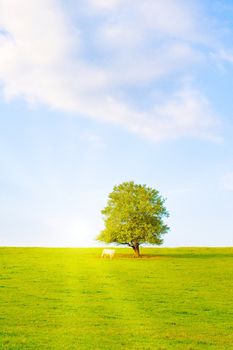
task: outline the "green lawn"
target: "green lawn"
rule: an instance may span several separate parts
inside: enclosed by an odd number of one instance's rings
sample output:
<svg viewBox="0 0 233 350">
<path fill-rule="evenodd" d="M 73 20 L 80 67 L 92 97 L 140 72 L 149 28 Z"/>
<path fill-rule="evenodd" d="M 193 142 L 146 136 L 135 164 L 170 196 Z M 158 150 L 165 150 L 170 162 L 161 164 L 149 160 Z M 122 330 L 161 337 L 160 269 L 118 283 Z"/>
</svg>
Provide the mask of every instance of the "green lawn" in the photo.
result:
<svg viewBox="0 0 233 350">
<path fill-rule="evenodd" d="M 89 349 L 94 350 L 101 349 L 112 350 L 116 349 L 135 350 L 175 349 L 179 350 L 210 349 L 214 350 L 233 349 L 233 248 L 190 248 L 168 249 L 162 248 L 142 250 L 143 258 L 139 259 L 131 258 L 131 251 L 127 249 L 117 249 L 117 253 L 113 260 L 100 258 L 101 249 L 60 249 L 26 248 L 0 248 L 0 349 Z"/>
</svg>

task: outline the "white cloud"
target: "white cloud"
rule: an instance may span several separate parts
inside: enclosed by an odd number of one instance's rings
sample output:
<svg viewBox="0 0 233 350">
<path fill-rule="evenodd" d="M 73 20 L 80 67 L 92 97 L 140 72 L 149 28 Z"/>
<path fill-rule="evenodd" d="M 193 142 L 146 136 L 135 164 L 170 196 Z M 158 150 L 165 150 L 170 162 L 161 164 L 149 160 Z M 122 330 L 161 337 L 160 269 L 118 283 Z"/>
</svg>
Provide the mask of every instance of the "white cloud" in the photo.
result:
<svg viewBox="0 0 233 350">
<path fill-rule="evenodd" d="M 228 63 L 232 64 L 233 62 L 233 53 L 231 49 L 230 51 L 228 50 L 220 49 L 219 51 L 211 53 L 211 56 L 217 61 L 221 68 L 223 63 Z"/>
<path fill-rule="evenodd" d="M 111 80 L 119 84 L 131 84 L 150 83 L 159 79 L 166 78 L 169 74 L 182 73 L 189 67 L 197 63 L 201 63 L 204 58 L 203 55 L 194 49 L 189 45 L 185 43 L 180 43 L 176 41 L 152 50 L 153 51 L 139 53 L 135 56 L 129 55 L 129 57 L 121 56 L 114 62 L 112 62 L 112 66 L 109 75 L 111 75 Z"/>
<path fill-rule="evenodd" d="M 163 105 L 155 107 L 155 115 L 157 116 L 156 120 L 158 124 L 158 129 L 160 129 L 160 139 L 168 138 L 187 137 L 187 136 L 191 137 L 212 138 L 213 136 L 209 130 L 209 128 L 217 122 L 213 112 L 212 112 L 207 100 L 196 91 L 188 90 L 182 90 L 174 95 Z"/>
<path fill-rule="evenodd" d="M 160 106 L 156 106 L 154 110 L 159 128 L 164 132 L 160 134 L 162 139 L 165 138 L 172 138 L 189 136 L 191 137 L 212 138 L 214 137 L 208 129 L 218 123 L 216 118 L 208 102 L 198 91 L 186 89 L 176 93 L 173 97 L 164 104 Z M 217 141 L 218 138 L 214 139 Z"/>
<path fill-rule="evenodd" d="M 196 36 L 198 31 L 196 20 L 195 6 L 193 6 L 192 2 L 185 0 L 165 0 L 161 1 L 147 0 L 142 1 L 138 2 L 139 12 L 146 26 L 155 30 L 161 34 L 168 35 L 174 37 L 184 37 L 189 40 L 195 36 Z"/>
<path fill-rule="evenodd" d="M 93 150 L 95 152 L 101 150 L 102 150 L 105 148 L 105 144 L 103 139 L 99 135 L 92 131 L 88 131 L 84 133 L 83 133 L 81 137 L 81 139 L 85 144 L 89 146 L 89 148 Z"/>
<path fill-rule="evenodd" d="M 144 98 L 150 94 L 150 84 L 155 90 L 158 79 L 166 79 L 175 74 L 183 75 L 185 71 L 194 64 L 201 63 L 205 56 L 202 51 L 193 46 L 192 42 L 199 41 L 200 31 L 195 10 L 190 2 L 181 0 L 157 2 L 150 0 L 141 1 L 99 0 L 89 0 L 86 11 L 81 11 L 83 16 L 91 16 L 91 30 L 84 25 L 85 19 L 77 16 L 75 24 L 68 12 L 64 11 L 56 0 L 0 0 L 0 71 L 5 97 L 9 99 L 20 96 L 30 103 L 44 103 L 51 107 L 120 125 L 132 132 L 156 141 L 180 137 L 214 138 L 215 117 L 207 100 L 195 89 L 187 88 L 168 94 L 165 101 L 150 103 L 155 106 L 139 109 L 137 101 L 130 96 L 135 86 L 141 87 L 144 83 Z M 99 8 L 107 10 L 99 16 Z M 84 2 L 78 1 L 79 6 L 85 8 Z M 107 15 L 111 10 L 111 17 Z"/>
<path fill-rule="evenodd" d="M 97 8 L 103 8 L 110 9 L 114 8 L 122 2 L 122 0 L 88 0 L 88 2 L 89 2 L 91 6 L 93 6 Z"/>
<path fill-rule="evenodd" d="M 134 43 L 137 39 L 140 44 L 142 40 L 150 43 L 159 40 L 178 39 L 182 40 L 184 39 L 188 42 L 202 42 L 206 36 L 202 23 L 202 18 L 201 11 L 198 12 L 197 1 L 195 5 L 192 1 L 186 0 L 166 0 L 162 1 L 146 0 L 142 1 L 136 0 L 128 0 L 122 1 L 106 1 L 109 11 L 102 13 L 103 21 L 99 22 L 96 28 L 100 29 L 100 33 L 107 42 L 113 46 L 119 42 L 124 46 L 125 44 L 129 45 L 129 37 Z M 99 11 L 101 4 L 106 2 L 103 0 L 92 0 L 91 2 L 99 5 L 91 7 L 91 11 Z"/>
</svg>

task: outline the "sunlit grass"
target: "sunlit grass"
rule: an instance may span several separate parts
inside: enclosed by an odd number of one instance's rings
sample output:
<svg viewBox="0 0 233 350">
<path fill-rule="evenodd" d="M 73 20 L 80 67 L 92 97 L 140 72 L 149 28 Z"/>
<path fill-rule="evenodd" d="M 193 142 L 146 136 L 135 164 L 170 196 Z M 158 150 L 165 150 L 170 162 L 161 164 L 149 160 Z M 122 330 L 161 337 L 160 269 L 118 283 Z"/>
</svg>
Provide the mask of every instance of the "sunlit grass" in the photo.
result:
<svg viewBox="0 0 233 350">
<path fill-rule="evenodd" d="M 146 249 L 142 250 L 143 255 L 141 259 L 134 259 L 129 249 L 118 249 L 114 259 L 100 259 L 101 249 L 55 249 L 23 248 L 0 248 L 0 349 L 130 349 L 134 350 L 165 349 L 189 350 L 200 349 L 233 349 L 233 312 L 232 308 L 233 292 L 233 248 L 215 248 Z"/>
</svg>

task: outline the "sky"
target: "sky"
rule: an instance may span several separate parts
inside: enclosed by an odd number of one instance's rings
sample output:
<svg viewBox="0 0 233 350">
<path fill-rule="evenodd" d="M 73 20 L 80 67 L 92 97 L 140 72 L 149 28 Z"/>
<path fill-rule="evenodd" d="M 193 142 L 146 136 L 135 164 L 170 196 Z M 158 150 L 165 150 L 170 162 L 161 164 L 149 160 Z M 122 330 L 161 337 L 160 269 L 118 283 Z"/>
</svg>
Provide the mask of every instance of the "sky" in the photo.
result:
<svg viewBox="0 0 233 350">
<path fill-rule="evenodd" d="M 0 246 L 28 246 L 75 247 L 98 246 L 95 238 L 104 226 L 101 213 L 114 186 L 124 181 L 134 181 L 157 189 L 166 200 L 166 206 L 170 214 L 166 222 L 171 229 L 164 239 L 164 247 L 187 246 L 233 246 L 232 210 L 233 206 L 233 127 L 232 122 L 233 100 L 233 0 L 70 0 L 0 0 L 0 228 Z"/>
</svg>

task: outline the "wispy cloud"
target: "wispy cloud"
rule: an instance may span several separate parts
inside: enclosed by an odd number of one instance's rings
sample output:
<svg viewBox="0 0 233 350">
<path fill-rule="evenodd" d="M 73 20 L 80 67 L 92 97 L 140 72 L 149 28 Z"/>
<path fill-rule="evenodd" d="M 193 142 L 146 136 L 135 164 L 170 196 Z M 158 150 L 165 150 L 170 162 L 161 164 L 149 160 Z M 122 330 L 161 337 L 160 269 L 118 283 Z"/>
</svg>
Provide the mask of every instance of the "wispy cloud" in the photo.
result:
<svg viewBox="0 0 233 350">
<path fill-rule="evenodd" d="M 21 0 L 0 0 L 0 79 L 3 85 L 4 95 L 8 99 L 20 96 L 30 103 L 42 103 L 56 109 L 60 109 L 80 115 L 116 124 L 142 136 L 155 141 L 180 137 L 191 137 L 216 139 L 215 127 L 217 118 L 212 110 L 210 102 L 193 86 L 178 86 L 174 81 L 182 79 L 196 64 L 202 64 L 206 59 L 205 50 L 199 48 L 207 43 L 207 37 L 201 25 L 201 15 L 191 1 L 175 0 L 166 0 L 159 2 L 148 0 L 143 1 L 119 0 L 94 0 L 74 2 L 72 6 L 78 8 L 77 15 L 72 15 L 55 0 Z M 164 96 L 163 101 L 151 100 L 151 90 L 160 91 L 159 84 L 163 78 L 171 87 L 169 92 L 163 92 Z M 148 102 L 142 107 L 137 98 L 133 98 L 135 88 L 142 89 L 143 99 Z"/>
</svg>

